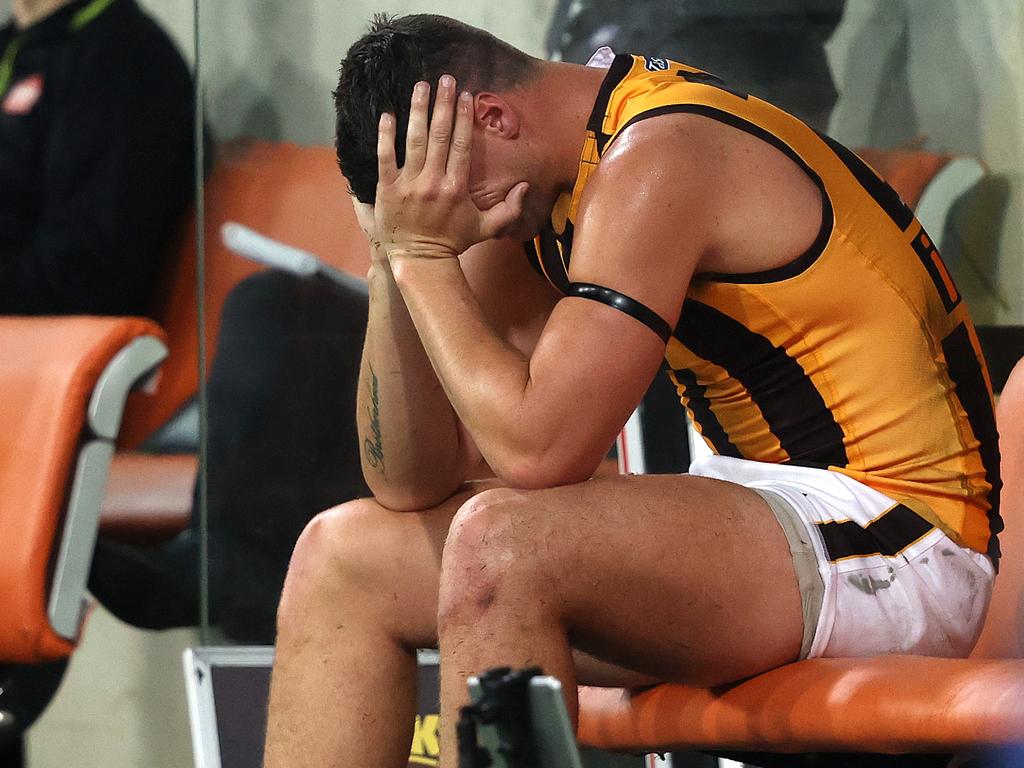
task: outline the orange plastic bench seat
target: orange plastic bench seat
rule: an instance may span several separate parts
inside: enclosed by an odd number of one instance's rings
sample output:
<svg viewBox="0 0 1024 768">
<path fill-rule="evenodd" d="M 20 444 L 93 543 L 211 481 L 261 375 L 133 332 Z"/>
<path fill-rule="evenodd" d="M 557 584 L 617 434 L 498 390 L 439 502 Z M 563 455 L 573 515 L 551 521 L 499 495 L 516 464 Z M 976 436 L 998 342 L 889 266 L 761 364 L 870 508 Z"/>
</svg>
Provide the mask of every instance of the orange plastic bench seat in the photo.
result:
<svg viewBox="0 0 1024 768">
<path fill-rule="evenodd" d="M 950 753 L 979 744 L 1010 743 L 1024 739 L 1024 660 L 944 659 L 904 656 L 893 656 L 868 659 L 819 659 L 787 665 L 731 687 L 712 690 L 667 684 L 632 695 L 620 689 L 580 688 L 580 742 L 618 751 L 652 751 L 696 748 L 787 753 L 806 752 Z"/>
<path fill-rule="evenodd" d="M 100 376 L 116 355 L 138 337 L 149 336 L 162 340 L 163 332 L 151 321 L 135 318 L 67 317 L 2 317 L 0 325 L 0 477 L 0 659 L 28 663 L 67 657 L 74 644 L 54 632 L 46 612 L 53 550 L 63 521 L 69 488 L 86 422 L 87 409 Z"/>
</svg>

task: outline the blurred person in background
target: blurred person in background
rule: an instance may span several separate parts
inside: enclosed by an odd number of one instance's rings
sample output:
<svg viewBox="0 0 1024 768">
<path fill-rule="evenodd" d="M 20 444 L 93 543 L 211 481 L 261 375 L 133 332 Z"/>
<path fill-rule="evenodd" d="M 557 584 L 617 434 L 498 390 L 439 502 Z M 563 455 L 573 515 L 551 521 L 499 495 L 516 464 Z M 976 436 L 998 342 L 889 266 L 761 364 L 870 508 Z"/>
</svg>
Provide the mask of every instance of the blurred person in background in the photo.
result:
<svg viewBox="0 0 1024 768">
<path fill-rule="evenodd" d="M 827 131 L 828 119 L 838 97 L 824 48 L 842 17 L 845 0 L 639 0 L 627 4 L 612 0 L 559 0 L 547 34 L 546 47 L 550 57 L 573 63 L 586 63 L 596 49 L 607 45 L 619 53 L 641 52 L 687 63 L 725 79 L 731 86 L 776 104 L 820 131 Z"/>
<path fill-rule="evenodd" d="M 12 18 L 0 28 L 0 314 L 23 315 L 80 314 L 149 314 L 168 239 L 190 200 L 193 181 L 193 101 L 191 73 L 169 37 L 131 0 L 12 0 Z M 16 726 L 20 734 L 49 702 L 67 667 L 63 662 L 0 670 L 3 685 L 10 688 L 19 702 Z M 21 738 L 0 736 L 0 764 L 21 765 Z"/>
<path fill-rule="evenodd" d="M 131 0 L 12 0 L 13 18 L 0 29 L 0 314 L 149 314 L 167 240 L 190 200 L 193 181 L 193 100 L 190 70 L 165 32 Z"/>
</svg>

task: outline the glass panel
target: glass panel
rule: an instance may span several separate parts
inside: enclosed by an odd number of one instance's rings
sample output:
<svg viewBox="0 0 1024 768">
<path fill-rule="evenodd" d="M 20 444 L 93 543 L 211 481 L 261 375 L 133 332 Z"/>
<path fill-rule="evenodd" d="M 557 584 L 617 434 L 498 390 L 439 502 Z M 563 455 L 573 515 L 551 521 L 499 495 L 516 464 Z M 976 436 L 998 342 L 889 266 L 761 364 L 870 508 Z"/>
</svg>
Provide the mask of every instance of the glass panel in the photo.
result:
<svg viewBox="0 0 1024 768">
<path fill-rule="evenodd" d="M 1024 79 L 1021 68 L 1021 6 L 1013 2 L 949 2 L 940 4 L 848 2 L 843 22 L 827 47 L 840 96 L 830 124 L 833 136 L 851 146 L 939 155 L 960 160 L 946 168 L 946 178 L 938 178 L 937 200 L 921 200 L 933 221 L 932 234 L 941 245 L 943 257 L 979 324 L 1020 324 L 1024 318 L 1024 234 L 1021 230 L 1021 165 L 1024 152 L 1021 101 Z"/>
</svg>

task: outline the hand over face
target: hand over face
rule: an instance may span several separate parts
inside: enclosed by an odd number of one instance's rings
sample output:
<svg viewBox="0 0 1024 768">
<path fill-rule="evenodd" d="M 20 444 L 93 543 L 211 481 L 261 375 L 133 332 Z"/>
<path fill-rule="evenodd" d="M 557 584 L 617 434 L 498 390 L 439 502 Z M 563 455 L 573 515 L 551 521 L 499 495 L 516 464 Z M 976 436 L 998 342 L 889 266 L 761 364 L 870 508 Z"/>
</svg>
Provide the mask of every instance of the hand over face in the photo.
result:
<svg viewBox="0 0 1024 768">
<path fill-rule="evenodd" d="M 394 115 L 382 114 L 378 137 L 379 178 L 374 209 L 376 235 L 390 258 L 455 258 L 473 245 L 496 236 L 520 216 L 528 184 L 522 181 L 510 190 L 505 200 L 485 211 L 480 211 L 469 196 L 469 178 L 474 122 L 472 94 L 465 92 L 456 98 L 456 82 L 446 74 L 440 79 L 433 115 L 428 127 L 429 84 L 417 83 L 412 96 L 404 166 L 398 170 L 395 151 L 396 123 Z"/>
</svg>

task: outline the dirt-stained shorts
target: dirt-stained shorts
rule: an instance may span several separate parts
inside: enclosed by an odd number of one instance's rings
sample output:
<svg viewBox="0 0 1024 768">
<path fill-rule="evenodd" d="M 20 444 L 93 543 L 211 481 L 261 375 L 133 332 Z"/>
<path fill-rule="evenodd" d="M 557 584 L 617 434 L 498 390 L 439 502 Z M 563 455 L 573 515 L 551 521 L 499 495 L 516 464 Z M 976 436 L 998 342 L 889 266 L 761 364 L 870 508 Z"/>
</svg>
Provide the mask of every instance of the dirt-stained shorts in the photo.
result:
<svg viewBox="0 0 1024 768">
<path fill-rule="evenodd" d="M 887 654 L 911 654 L 946 657 L 967 657 L 979 636 L 992 592 L 995 570 L 987 556 L 956 544 L 948 536 L 887 496 L 843 474 L 829 470 L 762 463 L 719 455 L 694 460 L 689 473 L 744 485 L 759 494 L 772 509 L 789 542 L 803 604 L 804 634 L 800 658 L 873 656 Z"/>
</svg>

